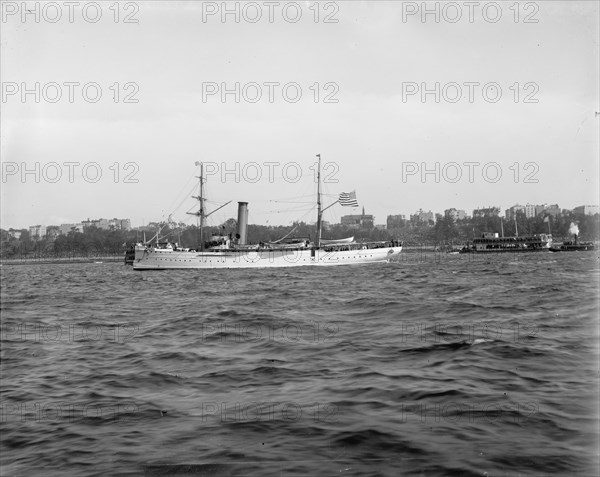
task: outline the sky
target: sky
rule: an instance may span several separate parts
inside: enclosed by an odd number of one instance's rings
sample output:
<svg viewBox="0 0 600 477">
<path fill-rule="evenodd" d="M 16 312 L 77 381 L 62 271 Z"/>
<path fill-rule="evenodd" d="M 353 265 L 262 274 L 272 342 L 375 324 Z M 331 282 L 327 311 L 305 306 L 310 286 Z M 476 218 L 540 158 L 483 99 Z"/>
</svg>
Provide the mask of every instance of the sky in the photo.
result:
<svg viewBox="0 0 600 477">
<path fill-rule="evenodd" d="M 335 201 L 339 193 L 355 191 L 360 206 L 380 224 L 390 215 L 412 214 L 421 209 L 441 213 L 451 207 L 471 212 L 476 207 L 498 206 L 503 210 L 516 204 L 556 204 L 564 208 L 599 204 L 599 1 L 476 2 L 471 8 L 463 2 L 338 1 L 334 2 L 81 2 L 76 7 L 60 2 L 2 2 L 0 76 L 2 87 L 0 126 L 2 174 L 1 227 L 5 229 L 78 222 L 90 218 L 130 218 L 133 226 L 168 219 L 192 224 L 197 190 L 198 161 L 204 163 L 209 212 L 231 200 L 208 218 L 215 226 L 236 215 L 237 201 L 249 202 L 249 223 L 277 225 L 316 221 L 316 154 L 321 155 L 325 207 Z M 362 210 L 333 205 L 323 219 L 335 223 L 344 215 Z"/>
</svg>

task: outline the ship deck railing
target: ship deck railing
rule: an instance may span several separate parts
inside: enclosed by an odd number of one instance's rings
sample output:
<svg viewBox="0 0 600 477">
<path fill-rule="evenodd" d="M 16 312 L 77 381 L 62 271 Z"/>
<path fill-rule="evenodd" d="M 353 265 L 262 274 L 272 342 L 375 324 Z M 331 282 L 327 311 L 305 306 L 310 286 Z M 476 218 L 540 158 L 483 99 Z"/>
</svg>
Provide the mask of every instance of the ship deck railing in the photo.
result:
<svg viewBox="0 0 600 477">
<path fill-rule="evenodd" d="M 254 252 L 298 251 L 315 249 L 314 244 L 305 245 L 294 247 L 287 246 L 279 247 L 260 245 L 246 245 L 238 247 L 224 248 L 208 248 L 202 251 L 198 249 L 178 248 L 168 249 L 170 248 L 158 248 L 152 247 L 156 250 L 160 250 L 177 252 L 212 253 Z M 319 247 L 319 249 L 329 252 L 334 251 L 351 251 L 367 249 L 398 247 L 402 247 L 402 241 L 382 241 L 358 242 L 347 244 L 328 245 Z"/>
</svg>

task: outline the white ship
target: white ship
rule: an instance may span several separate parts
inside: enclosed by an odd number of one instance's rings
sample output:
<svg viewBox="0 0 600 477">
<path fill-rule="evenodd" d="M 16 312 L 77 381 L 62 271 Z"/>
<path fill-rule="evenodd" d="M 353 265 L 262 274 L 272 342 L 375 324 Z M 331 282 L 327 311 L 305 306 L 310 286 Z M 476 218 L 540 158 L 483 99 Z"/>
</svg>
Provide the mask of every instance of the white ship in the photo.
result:
<svg viewBox="0 0 600 477">
<path fill-rule="evenodd" d="M 320 177 L 320 155 L 316 155 L 319 159 L 317 202 L 317 235 L 315 241 L 296 239 L 286 243 L 276 242 L 247 245 L 248 202 L 238 202 L 238 232 L 235 237 L 222 235 L 212 236 L 210 241 L 205 245 L 203 238 L 204 219 L 217 210 L 207 214 L 204 207 L 203 186 L 204 181 L 202 163 L 200 172 L 199 196 L 195 197 L 199 202 L 199 212 L 193 213 L 200 218 L 200 250 L 193 250 L 179 247 L 176 243 L 139 244 L 135 245 L 135 256 L 132 267 L 136 270 L 179 269 L 258 268 L 312 266 L 328 266 L 386 262 L 397 259 L 402 249 L 402 244 L 398 241 L 356 243 L 352 237 L 338 240 L 321 240 L 322 215 L 325 210 L 339 202 L 339 200 L 322 209 L 321 204 Z"/>
</svg>

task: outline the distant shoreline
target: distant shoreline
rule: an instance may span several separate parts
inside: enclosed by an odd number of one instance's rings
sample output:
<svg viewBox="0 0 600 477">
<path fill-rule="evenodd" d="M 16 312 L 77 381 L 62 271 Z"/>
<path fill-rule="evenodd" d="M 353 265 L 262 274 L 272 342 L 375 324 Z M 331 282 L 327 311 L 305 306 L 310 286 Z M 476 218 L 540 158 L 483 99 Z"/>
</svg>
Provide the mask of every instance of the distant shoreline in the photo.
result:
<svg viewBox="0 0 600 477">
<path fill-rule="evenodd" d="M 68 257 L 46 258 L 23 258 L 1 259 L 0 262 L 1 265 L 34 264 L 53 264 L 84 263 L 107 262 L 120 262 L 124 263 L 124 255 L 120 255 L 116 256 L 112 255 L 110 256 L 88 257 Z"/>
</svg>

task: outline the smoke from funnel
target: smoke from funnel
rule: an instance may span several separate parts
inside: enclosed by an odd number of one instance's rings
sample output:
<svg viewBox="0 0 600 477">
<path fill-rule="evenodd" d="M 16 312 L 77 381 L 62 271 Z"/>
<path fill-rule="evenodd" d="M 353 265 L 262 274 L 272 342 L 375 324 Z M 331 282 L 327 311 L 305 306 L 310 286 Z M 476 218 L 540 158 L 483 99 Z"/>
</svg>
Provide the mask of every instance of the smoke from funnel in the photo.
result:
<svg viewBox="0 0 600 477">
<path fill-rule="evenodd" d="M 579 235 L 579 229 L 577 224 L 573 223 L 570 224 L 569 233 L 571 235 Z"/>
</svg>

